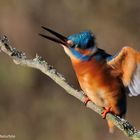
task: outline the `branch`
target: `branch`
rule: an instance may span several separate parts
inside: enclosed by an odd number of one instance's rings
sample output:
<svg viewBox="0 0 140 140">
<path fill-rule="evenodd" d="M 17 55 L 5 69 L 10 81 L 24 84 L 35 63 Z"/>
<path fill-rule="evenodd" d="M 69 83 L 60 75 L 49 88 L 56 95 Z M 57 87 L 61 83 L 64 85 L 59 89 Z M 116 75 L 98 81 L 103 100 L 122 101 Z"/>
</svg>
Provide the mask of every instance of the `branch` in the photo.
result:
<svg viewBox="0 0 140 140">
<path fill-rule="evenodd" d="M 67 93 L 75 97 L 81 101 L 81 102 L 85 102 L 84 101 L 85 96 L 82 91 L 78 91 L 70 86 L 66 81 L 64 77 L 59 73 L 51 66 L 44 60 L 40 56 L 36 55 L 37 56 L 33 59 L 28 59 L 25 54 L 25 53 L 22 52 L 17 50 L 18 49 L 14 48 L 10 45 L 8 40 L 6 36 L 4 36 L 4 37 L 0 39 L 0 50 L 6 54 L 13 60 L 15 64 L 17 64 L 33 68 L 37 69 L 44 73 L 44 74 L 48 76 L 64 89 L 65 89 Z M 117 128 L 121 130 L 125 135 L 134 140 L 140 140 L 140 131 L 136 130 L 127 120 L 121 118 L 110 113 L 108 113 L 106 117 L 107 120 L 111 120 Z M 100 107 L 94 104 L 94 103 L 90 101 L 87 103 L 87 107 L 98 113 L 100 116 L 101 114 L 104 109 Z"/>
</svg>

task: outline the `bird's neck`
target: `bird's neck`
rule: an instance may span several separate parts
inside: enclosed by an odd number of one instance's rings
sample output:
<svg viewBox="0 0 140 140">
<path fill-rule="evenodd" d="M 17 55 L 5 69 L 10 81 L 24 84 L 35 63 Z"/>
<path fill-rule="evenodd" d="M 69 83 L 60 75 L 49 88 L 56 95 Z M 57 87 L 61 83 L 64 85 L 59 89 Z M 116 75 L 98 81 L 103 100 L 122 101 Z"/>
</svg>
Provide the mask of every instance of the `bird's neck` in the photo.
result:
<svg viewBox="0 0 140 140">
<path fill-rule="evenodd" d="M 97 61 L 107 61 L 111 59 L 112 57 L 113 56 L 107 53 L 103 50 L 99 48 L 96 48 L 92 53 L 91 52 L 89 56 L 89 54 L 85 55 L 80 54 L 79 52 L 75 50 L 76 51 L 71 54 L 74 55 L 70 57 L 72 61 L 72 63 L 77 63 L 88 62 L 92 60 L 93 59 L 95 59 Z M 77 57 L 72 57 L 75 55 Z"/>
<path fill-rule="evenodd" d="M 98 61 L 103 61 L 101 60 L 105 61 L 103 60 L 107 61 L 111 59 L 112 57 L 113 56 L 107 53 L 103 50 L 99 48 L 98 48 L 97 52 L 92 56 L 94 58 Z"/>
<path fill-rule="evenodd" d="M 81 50 L 77 48 L 78 49 L 73 48 L 69 48 L 71 53 L 75 58 L 80 60 L 81 61 L 89 61 L 98 50 L 98 48 L 94 47 L 94 48 L 83 50 Z M 72 56 L 71 58 L 73 58 Z"/>
</svg>

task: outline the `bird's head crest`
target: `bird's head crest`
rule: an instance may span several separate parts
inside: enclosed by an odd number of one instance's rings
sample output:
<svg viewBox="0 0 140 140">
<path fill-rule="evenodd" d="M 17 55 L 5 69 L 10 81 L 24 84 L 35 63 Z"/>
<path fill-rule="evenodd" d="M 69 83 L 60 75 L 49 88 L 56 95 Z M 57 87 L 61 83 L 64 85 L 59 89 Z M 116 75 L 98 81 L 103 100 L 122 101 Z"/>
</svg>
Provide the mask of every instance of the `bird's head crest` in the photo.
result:
<svg viewBox="0 0 140 140">
<path fill-rule="evenodd" d="M 87 49 L 95 47 L 96 42 L 95 44 L 95 38 L 93 34 L 89 31 L 84 31 L 82 32 L 78 33 L 80 34 L 75 34 L 68 36 L 68 40 L 71 40 L 76 47 L 82 49 Z"/>
</svg>

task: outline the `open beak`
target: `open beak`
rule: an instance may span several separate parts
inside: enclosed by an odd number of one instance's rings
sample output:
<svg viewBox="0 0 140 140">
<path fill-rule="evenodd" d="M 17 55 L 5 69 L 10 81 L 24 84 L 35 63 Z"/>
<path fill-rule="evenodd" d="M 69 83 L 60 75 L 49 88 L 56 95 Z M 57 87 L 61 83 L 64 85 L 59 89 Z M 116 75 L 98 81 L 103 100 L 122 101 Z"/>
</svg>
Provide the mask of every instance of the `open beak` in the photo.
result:
<svg viewBox="0 0 140 140">
<path fill-rule="evenodd" d="M 43 26 L 41 26 L 42 28 L 52 34 L 58 38 L 51 37 L 46 35 L 40 34 L 39 35 L 45 38 L 55 42 L 58 43 L 62 44 L 62 45 L 66 46 L 70 45 L 68 43 L 68 39 L 64 36 L 50 29 Z"/>
</svg>

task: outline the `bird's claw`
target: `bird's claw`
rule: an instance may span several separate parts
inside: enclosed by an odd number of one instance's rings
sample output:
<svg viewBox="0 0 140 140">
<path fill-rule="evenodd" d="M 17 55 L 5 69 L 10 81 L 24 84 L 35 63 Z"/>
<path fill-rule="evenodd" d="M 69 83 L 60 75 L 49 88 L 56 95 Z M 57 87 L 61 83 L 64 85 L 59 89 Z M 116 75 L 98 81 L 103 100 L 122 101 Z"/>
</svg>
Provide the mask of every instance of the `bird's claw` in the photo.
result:
<svg viewBox="0 0 140 140">
<path fill-rule="evenodd" d="M 104 107 L 104 109 L 102 113 L 102 118 L 105 119 L 108 112 L 109 114 L 111 111 L 111 107 Z"/>
<path fill-rule="evenodd" d="M 85 107 L 89 101 L 92 101 L 86 96 L 85 95 L 83 103 L 85 104 Z"/>
</svg>

